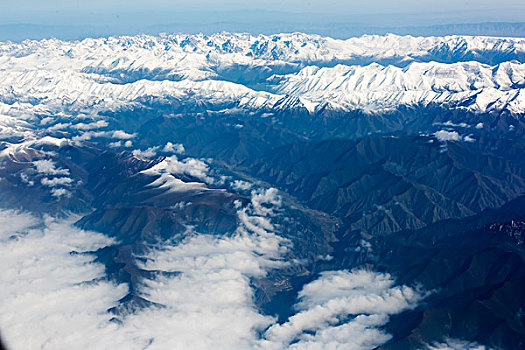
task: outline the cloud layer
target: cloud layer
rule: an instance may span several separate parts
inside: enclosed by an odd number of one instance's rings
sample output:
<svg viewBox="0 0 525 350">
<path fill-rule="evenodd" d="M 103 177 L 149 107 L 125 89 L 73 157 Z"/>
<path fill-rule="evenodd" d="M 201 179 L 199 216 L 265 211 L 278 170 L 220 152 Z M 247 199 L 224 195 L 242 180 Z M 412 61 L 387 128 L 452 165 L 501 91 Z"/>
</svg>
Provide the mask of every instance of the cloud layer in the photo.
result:
<svg viewBox="0 0 525 350">
<path fill-rule="evenodd" d="M 8 345 L 15 349 L 90 349 L 111 346 L 120 349 L 243 349 L 248 348 L 271 349 L 323 349 L 344 346 L 351 349 L 365 349 L 382 344 L 391 337 L 379 328 L 387 323 L 390 315 L 415 307 L 422 296 L 409 286 L 397 286 L 390 275 L 365 270 L 324 272 L 314 281 L 304 286 L 298 296 L 295 315 L 281 325 L 274 318 L 260 313 L 254 302 L 254 290 L 250 283 L 251 277 L 263 278 L 271 270 L 287 266 L 290 262 L 283 260 L 290 243 L 278 235 L 279 229 L 273 222 L 275 216 L 280 215 L 281 198 L 275 189 L 252 191 L 252 201 L 246 205 L 237 202 L 239 226 L 232 236 L 201 235 L 188 228 L 187 237 L 181 242 L 167 242 L 160 246 L 151 246 L 148 253 L 136 257 L 140 268 L 151 271 L 154 277 L 142 280 L 136 293 L 158 305 L 118 316 L 119 322 L 110 321 L 113 315 L 106 311 L 117 305 L 119 300 L 128 293 L 128 285 L 118 285 L 106 279 L 103 265 L 94 262 L 92 255 L 81 253 L 116 243 L 102 235 L 77 229 L 71 225 L 74 220 L 39 219 L 27 214 L 8 211 L 0 211 L 0 254 L 3 258 L 4 270 L 1 275 L 0 304 L 0 327 Z"/>
<path fill-rule="evenodd" d="M 392 337 L 379 328 L 388 322 L 389 316 L 415 307 L 422 297 L 420 293 L 407 286 L 395 286 L 393 278 L 389 275 L 366 270 L 360 270 L 348 271 L 326 271 L 316 280 L 306 285 L 299 294 L 299 301 L 296 305 L 298 312 L 285 323 L 274 325 L 268 329 L 265 335 L 267 340 L 263 345 L 268 348 L 280 349 L 284 348 L 299 349 L 369 349 L 374 348 L 388 341 Z"/>
<path fill-rule="evenodd" d="M 42 220 L 28 215 L 10 211 L 1 211 L 0 240 L 0 256 L 2 256 L 3 269 L 0 275 L 0 310 L 0 329 L 8 347 L 14 349 L 57 349 L 74 348 L 77 343 L 79 348 L 87 348 L 87 343 L 94 348 L 102 348 L 107 345 L 111 335 L 117 326 L 109 322 L 111 316 L 106 311 L 127 292 L 127 286 L 115 284 L 104 279 L 104 266 L 93 263 L 93 256 L 71 252 L 92 250 L 112 243 L 109 239 L 99 234 L 78 230 L 71 225 L 71 221 L 57 221 L 49 218 Z"/>
</svg>

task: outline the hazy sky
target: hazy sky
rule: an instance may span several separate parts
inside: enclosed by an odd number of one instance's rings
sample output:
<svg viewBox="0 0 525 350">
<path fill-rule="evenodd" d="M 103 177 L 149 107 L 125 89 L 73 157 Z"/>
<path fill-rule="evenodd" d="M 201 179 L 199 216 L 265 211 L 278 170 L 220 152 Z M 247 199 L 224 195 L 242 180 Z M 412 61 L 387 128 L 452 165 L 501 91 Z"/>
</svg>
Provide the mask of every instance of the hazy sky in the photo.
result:
<svg viewBox="0 0 525 350">
<path fill-rule="evenodd" d="M 285 1 L 263 0 L 225 0 L 221 1 L 203 0 L 89 0 L 0 0 L 0 16 L 2 23 L 23 23 L 65 21 L 64 16 L 72 16 L 76 18 L 88 18 L 94 14 L 124 14 L 146 12 L 150 15 L 166 13 L 174 13 L 188 11 L 217 11 L 250 10 L 282 11 L 286 12 L 346 15 L 377 14 L 423 14 L 428 15 L 434 13 L 468 13 L 470 17 L 485 21 L 488 17 L 498 21 L 522 21 L 525 14 L 525 1 L 521 0 L 417 0 L 370 0 L 366 1 L 346 0 L 291 0 Z"/>
<path fill-rule="evenodd" d="M 210 33 L 220 31 L 239 31 L 257 33 L 268 33 L 300 31 L 340 37 L 346 37 L 370 32 L 371 28 L 398 28 L 404 26 L 427 26 L 449 24 L 493 22 L 525 22 L 525 0 L 519 0 L 395 0 L 290 0 L 286 1 L 268 0 L 225 0 L 221 1 L 201 0 L 0 0 L 0 40 L 22 40 L 28 38 L 56 37 L 74 39 L 90 36 L 168 32 L 197 32 Z M 512 31 L 507 34 L 521 36 L 525 29 L 521 28 L 519 33 Z M 496 35 L 507 35 L 505 30 Z"/>
</svg>

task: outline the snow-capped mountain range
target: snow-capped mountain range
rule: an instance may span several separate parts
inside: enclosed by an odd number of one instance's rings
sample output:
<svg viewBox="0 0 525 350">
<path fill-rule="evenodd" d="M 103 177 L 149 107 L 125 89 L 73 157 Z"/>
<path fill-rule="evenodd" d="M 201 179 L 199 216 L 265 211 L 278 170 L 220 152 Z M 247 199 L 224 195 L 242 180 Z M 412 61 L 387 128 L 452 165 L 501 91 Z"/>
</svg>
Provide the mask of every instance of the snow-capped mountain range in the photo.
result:
<svg viewBox="0 0 525 350">
<path fill-rule="evenodd" d="M 222 33 L 214 35 L 145 35 L 68 41 L 50 40 L 0 43 L 0 255 L 5 273 L 0 274 L 0 332 L 8 344 L 18 348 L 87 349 L 113 347 L 117 349 L 310 349 L 315 348 L 396 349 L 479 348 L 524 349 L 525 229 L 525 39 L 454 36 L 447 37 L 371 36 L 341 40 L 297 33 L 266 36 Z"/>
<path fill-rule="evenodd" d="M 176 35 L 116 37 L 67 42 L 57 40 L 27 41 L 17 44 L 8 42 L 0 44 L 0 91 L 3 114 L 11 115 L 10 109 L 21 109 L 24 113 L 59 112 L 70 114 L 127 108 L 145 101 L 169 99 L 189 103 L 245 108 L 250 110 L 303 109 L 313 113 L 326 109 L 339 111 L 362 110 L 373 113 L 394 109 L 402 105 L 442 105 L 479 112 L 502 111 L 518 114 L 525 112 L 525 97 L 521 90 L 525 85 L 525 39 L 454 36 L 447 37 L 371 36 L 341 40 L 297 33 L 272 36 L 222 33 L 210 36 L 198 35 Z M 17 101 L 18 106 L 9 106 L 13 101 Z"/>
</svg>

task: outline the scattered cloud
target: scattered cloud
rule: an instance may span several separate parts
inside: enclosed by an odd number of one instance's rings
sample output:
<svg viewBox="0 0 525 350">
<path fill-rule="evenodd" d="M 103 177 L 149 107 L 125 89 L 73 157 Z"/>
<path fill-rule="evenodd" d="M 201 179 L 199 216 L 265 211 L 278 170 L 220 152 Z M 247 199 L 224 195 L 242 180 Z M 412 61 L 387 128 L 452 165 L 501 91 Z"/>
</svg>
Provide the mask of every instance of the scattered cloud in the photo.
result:
<svg viewBox="0 0 525 350">
<path fill-rule="evenodd" d="M 462 340 L 449 338 L 444 342 L 440 343 L 436 343 L 427 346 L 427 350 L 454 350 L 458 349 L 465 350 L 487 350 L 491 349 L 475 342 L 471 342 Z"/>
<path fill-rule="evenodd" d="M 434 134 L 436 138 L 440 141 L 459 141 L 461 138 L 458 132 L 454 131 L 451 131 L 442 130 L 438 131 Z"/>
<path fill-rule="evenodd" d="M 143 151 L 144 150 L 133 150 L 132 155 L 138 158 L 142 158 L 147 159 L 155 157 L 157 154 L 156 152 L 159 148 L 159 146 L 154 146 L 156 147 L 150 147 Z"/>
<path fill-rule="evenodd" d="M 174 175 L 185 175 L 193 177 L 209 184 L 214 182 L 214 179 L 208 175 L 209 171 L 208 165 L 204 162 L 200 160 L 192 158 L 186 158 L 180 161 L 174 154 L 173 156 L 167 157 L 162 161 L 147 170 L 142 171 L 142 173 L 153 175 L 158 175 L 166 173 Z"/>
<path fill-rule="evenodd" d="M 64 197 L 67 198 L 71 197 L 71 192 L 63 188 L 54 188 L 51 190 L 51 194 L 55 197 L 60 198 Z"/>
<path fill-rule="evenodd" d="M 166 173 L 157 174 L 145 172 L 145 174 L 150 175 L 161 175 L 148 185 L 148 186 L 166 190 L 170 192 L 175 192 L 198 191 L 205 191 L 209 190 L 207 186 L 200 182 L 186 182 L 170 174 Z"/>
<path fill-rule="evenodd" d="M 282 198 L 280 197 L 276 188 L 270 188 L 264 191 L 256 190 L 252 190 L 252 200 L 251 204 L 255 213 L 262 216 L 267 216 L 274 213 L 275 210 L 281 206 L 282 202 Z"/>
<path fill-rule="evenodd" d="M 125 131 L 120 130 L 116 130 L 111 134 L 113 138 L 125 140 L 134 138 L 137 135 L 134 133 L 132 134 L 124 132 Z"/>
<path fill-rule="evenodd" d="M 438 140 L 443 142 L 448 141 L 456 141 L 473 142 L 476 140 L 469 135 L 462 136 L 456 131 L 438 130 L 440 131 L 435 132 L 434 135 Z"/>
<path fill-rule="evenodd" d="M 168 141 L 162 150 L 163 152 L 176 153 L 181 154 L 185 152 L 184 146 L 181 144 L 174 144 Z"/>
<path fill-rule="evenodd" d="M 66 129 L 71 126 L 71 123 L 58 123 L 52 126 L 47 128 L 47 130 L 61 130 Z"/>
<path fill-rule="evenodd" d="M 124 140 L 128 140 L 134 138 L 137 134 L 130 134 L 125 132 L 121 130 L 117 130 L 113 131 L 87 131 L 77 136 L 73 137 L 73 141 L 76 142 L 88 141 L 94 138 L 106 138 Z"/>
<path fill-rule="evenodd" d="M 53 122 L 55 119 L 51 117 L 45 117 L 41 119 L 40 122 L 41 125 L 46 125 Z"/>
<path fill-rule="evenodd" d="M 45 136 L 31 142 L 32 144 L 33 145 L 38 146 L 49 145 L 59 147 L 63 147 L 68 145 L 71 143 L 69 139 L 63 138 L 57 138 L 49 136 Z"/>
<path fill-rule="evenodd" d="M 415 290 L 407 286 L 396 286 L 394 280 L 390 275 L 366 270 L 344 271 L 331 271 L 322 273 L 318 279 L 304 286 L 299 295 L 299 301 L 296 305 L 297 313 L 289 318 L 285 323 L 272 325 L 266 332 L 263 343 L 266 347 L 278 349 L 286 348 L 297 349 L 323 349 L 327 348 L 364 349 L 374 348 L 388 341 L 392 337 L 381 329 L 388 321 L 390 315 L 414 308 L 423 296 Z"/>
<path fill-rule="evenodd" d="M 246 181 L 240 180 L 235 180 L 231 183 L 231 187 L 236 190 L 240 191 L 244 191 L 249 190 L 252 188 L 252 184 Z"/>
<path fill-rule="evenodd" d="M 108 126 L 109 125 L 108 122 L 107 122 L 103 120 L 99 120 L 99 121 L 94 122 L 86 124 L 87 123 L 81 123 L 73 124 L 71 127 L 71 128 L 81 130 L 89 130 L 103 128 Z"/>
<path fill-rule="evenodd" d="M 29 176 L 25 173 L 20 173 L 20 177 L 23 183 L 25 183 L 29 185 L 29 186 L 33 186 L 34 185 L 34 181 L 29 179 Z"/>
<path fill-rule="evenodd" d="M 120 141 L 115 141 L 117 142 L 113 142 L 109 143 L 109 147 L 114 148 L 118 148 L 122 146 L 122 142 Z"/>
<path fill-rule="evenodd" d="M 57 168 L 55 163 L 51 160 L 47 159 L 42 159 L 44 160 L 38 160 L 33 162 L 34 167 L 35 167 L 37 172 L 40 173 L 50 175 L 69 175 L 69 169 L 67 169 Z"/>
<path fill-rule="evenodd" d="M 94 138 L 107 138 L 111 137 L 111 133 L 104 131 L 88 131 L 83 133 L 78 136 L 74 136 L 73 139 L 74 142 L 79 142 L 92 140 L 90 139 Z"/>
<path fill-rule="evenodd" d="M 455 123 L 449 120 L 444 123 L 442 123 L 442 125 L 454 127 L 468 128 L 469 126 L 469 124 L 463 122 L 459 123 Z"/>
<path fill-rule="evenodd" d="M 69 185 L 74 181 L 70 178 L 66 177 L 59 177 L 51 178 L 43 177 L 41 181 L 42 185 L 50 187 L 62 186 L 67 185 L 65 186 Z"/>
</svg>

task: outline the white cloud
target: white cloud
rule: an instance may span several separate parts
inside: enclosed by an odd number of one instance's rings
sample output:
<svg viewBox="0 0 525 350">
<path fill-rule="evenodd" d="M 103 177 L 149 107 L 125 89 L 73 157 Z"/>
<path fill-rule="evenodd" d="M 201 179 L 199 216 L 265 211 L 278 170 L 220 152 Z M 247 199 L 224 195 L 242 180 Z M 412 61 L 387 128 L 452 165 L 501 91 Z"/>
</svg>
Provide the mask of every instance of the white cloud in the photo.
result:
<svg viewBox="0 0 525 350">
<path fill-rule="evenodd" d="M 109 322 L 110 315 L 105 311 L 126 293 L 127 287 L 117 285 L 99 278 L 104 276 L 104 266 L 93 263 L 93 256 L 78 254 L 70 254 L 71 251 L 88 251 L 110 244 L 111 240 L 99 234 L 79 230 L 71 226 L 72 221 L 57 221 L 49 218 L 44 222 L 27 214 L 22 214 L 10 211 L 0 211 L 0 228 L 0 256 L 2 256 L 2 274 L 0 274 L 0 310 L 0 327 L 3 339 L 11 349 L 49 349 L 88 348 L 87 344 L 91 344 L 92 348 L 104 348 L 109 342 L 116 326 Z"/>
<path fill-rule="evenodd" d="M 188 175 L 207 183 L 213 183 L 214 181 L 213 177 L 208 176 L 209 168 L 207 164 L 200 160 L 192 158 L 187 158 L 182 161 L 178 160 L 177 156 L 173 155 L 174 156 L 167 157 L 161 162 L 146 170 L 142 171 L 142 173 L 153 175 L 158 175 L 166 173 L 177 175 Z"/>
<path fill-rule="evenodd" d="M 431 345 L 427 345 L 427 350 L 459 350 L 457 349 L 466 350 L 486 350 L 490 349 L 483 345 L 481 345 L 475 342 L 471 342 L 458 339 L 449 338 L 445 342 L 441 343 L 435 343 Z"/>
<path fill-rule="evenodd" d="M 42 178 L 41 183 L 46 186 L 51 187 L 69 185 L 74 181 L 70 178 L 66 177 L 60 177 L 50 178 L 44 177 L 46 178 Z"/>
<path fill-rule="evenodd" d="M 32 144 L 36 146 L 49 145 L 58 147 L 62 147 L 66 146 L 70 144 L 70 140 L 69 140 L 65 138 L 57 138 L 49 136 L 46 136 L 39 138 L 36 140 L 32 141 Z"/>
<path fill-rule="evenodd" d="M 240 180 L 234 180 L 231 184 L 232 188 L 241 191 L 249 190 L 252 188 L 252 184 L 248 182 Z"/>
<path fill-rule="evenodd" d="M 336 348 L 343 347 L 347 349 L 369 349 L 380 345 L 389 340 L 390 336 L 379 329 L 388 322 L 389 316 L 415 307 L 422 297 L 420 293 L 407 286 L 395 286 L 395 282 L 390 275 L 365 270 L 323 272 L 318 279 L 306 285 L 299 294 L 300 299 L 296 306 L 298 313 L 290 317 L 288 321 L 282 324 L 273 325 L 266 331 L 264 345 L 271 348 L 316 349 Z"/>
<path fill-rule="evenodd" d="M 448 121 L 444 123 L 442 123 L 442 125 L 456 127 L 466 128 L 470 126 L 466 123 L 462 122 L 458 124 L 452 122 L 452 121 Z"/>
<path fill-rule="evenodd" d="M 8 344 L 14 348 L 85 349 L 105 348 L 109 344 L 118 349 L 207 349 L 211 348 L 232 349 L 254 348 L 259 341 L 259 334 L 276 320 L 272 317 L 263 315 L 254 307 L 250 277 L 263 277 L 269 269 L 280 267 L 284 264 L 280 258 L 284 240 L 271 231 L 271 213 L 257 211 L 263 197 L 275 200 L 274 195 L 267 195 L 263 192 L 257 193 L 258 205 L 251 204 L 238 210 L 243 218 L 263 216 L 265 223 L 262 231 L 242 225 L 232 237 L 191 234 L 182 242 L 153 247 L 140 267 L 147 269 L 176 272 L 174 276 L 159 276 L 154 280 L 144 280 L 139 289 L 140 294 L 165 307 L 140 310 L 121 318 L 121 324 L 108 322 L 112 315 L 105 312 L 127 293 L 127 287 L 104 281 L 104 267 L 93 262 L 93 257 L 82 254 L 70 254 L 71 251 L 87 251 L 110 244 L 111 240 L 99 234 L 82 231 L 71 226 L 72 219 L 66 222 L 49 219 L 44 229 L 28 229 L 37 220 L 29 216 L 14 217 L 11 213 L 8 220 L 18 222 L 0 226 L 0 245 L 5 271 L 0 277 L 4 289 L 0 290 L 0 327 Z M 18 227 L 17 231 L 27 230 L 16 239 L 10 239 L 15 230 L 8 227 Z"/>
<path fill-rule="evenodd" d="M 110 138 L 122 140 L 127 140 L 135 137 L 137 134 L 130 134 L 125 132 L 121 130 L 117 130 L 113 131 L 84 131 L 81 135 L 73 137 L 73 142 L 79 142 L 91 140 L 93 138 Z"/>
<path fill-rule="evenodd" d="M 20 177 L 22 181 L 23 182 L 29 185 L 29 186 L 33 186 L 34 185 L 34 181 L 30 180 L 29 179 L 28 175 L 26 173 L 22 173 L 21 172 Z"/>
<path fill-rule="evenodd" d="M 177 153 L 181 154 L 185 152 L 184 146 L 181 144 L 174 144 L 170 142 L 167 142 L 163 149 L 162 148 L 163 152 Z"/>
<path fill-rule="evenodd" d="M 31 215 L 24 213 L 19 212 L 12 210 L 0 210 L 0 243 L 3 244 L 13 235 L 20 233 L 38 224 L 39 220 Z"/>
<path fill-rule="evenodd" d="M 143 158 L 147 159 L 152 158 L 156 156 L 156 152 L 159 148 L 159 146 L 154 146 L 156 147 L 150 147 L 143 151 L 141 150 L 133 150 L 132 155 L 139 158 Z"/>
<path fill-rule="evenodd" d="M 180 245 L 155 252 L 148 256 L 149 263 L 144 268 L 180 272 L 179 276 L 172 278 L 158 278 L 153 281 L 146 281 L 142 291 L 148 299 L 167 306 L 169 310 L 160 310 L 149 315 L 147 323 L 153 323 L 155 331 L 154 343 L 158 348 L 187 349 L 220 347 L 226 349 L 252 348 L 257 338 L 256 333 L 263 330 L 273 322 L 273 318 L 259 314 L 253 304 L 253 291 L 250 285 L 250 276 L 264 276 L 265 269 L 274 265 L 270 258 L 274 257 L 275 251 L 257 251 L 266 255 L 255 254 L 256 244 L 250 237 L 242 236 L 222 239 L 206 235 L 197 235 L 188 239 Z"/>
<path fill-rule="evenodd" d="M 107 122 L 103 120 L 100 120 L 95 122 L 89 123 L 81 123 L 73 124 L 71 127 L 71 128 L 81 130 L 89 130 L 107 127 L 109 125 L 108 122 Z"/>
<path fill-rule="evenodd" d="M 38 160 L 33 162 L 34 167 L 35 167 L 37 172 L 40 173 L 50 175 L 69 175 L 69 169 L 67 169 L 57 168 L 55 163 L 51 160 L 47 159 L 42 159 L 44 160 Z"/>
<path fill-rule="evenodd" d="M 471 142 L 475 142 L 475 139 L 473 138 L 469 135 L 461 136 L 457 131 L 453 131 L 441 130 L 436 132 L 435 131 L 434 135 L 438 140 L 443 142 L 446 141 L 458 141 Z"/>
<path fill-rule="evenodd" d="M 130 139 L 135 137 L 137 135 L 135 134 L 130 134 L 125 132 L 121 130 L 116 130 L 111 134 L 113 138 L 125 140 L 126 139 Z"/>
<path fill-rule="evenodd" d="M 46 125 L 52 122 L 53 120 L 54 122 L 54 118 L 48 117 L 46 117 L 40 120 L 40 122 L 41 125 Z"/>
<path fill-rule="evenodd" d="M 434 134 L 436 138 L 440 141 L 459 141 L 461 138 L 458 132 L 454 131 L 451 131 L 442 130 L 438 131 Z"/>
<path fill-rule="evenodd" d="M 112 315 L 107 313 L 128 291 L 126 286 L 107 282 L 103 265 L 94 262 L 91 255 L 69 253 L 93 250 L 114 243 L 111 239 L 96 233 L 83 231 L 70 225 L 74 220 L 47 219 L 43 229 L 41 220 L 26 214 L 0 211 L 0 255 L 3 261 L 0 295 L 0 329 L 9 346 L 16 348 L 83 349 L 106 348 L 108 344 L 117 349 L 246 349 L 250 348 L 271 349 L 321 349 L 341 347 L 348 349 L 368 349 L 386 342 L 391 337 L 381 329 L 390 315 L 413 307 L 422 296 L 407 286 L 396 286 L 392 276 L 363 270 L 326 272 L 303 288 L 296 305 L 297 313 L 283 324 L 276 324 L 274 318 L 260 313 L 254 305 L 254 291 L 250 283 L 251 278 L 265 276 L 269 270 L 288 265 L 283 259 L 289 242 L 276 234 L 280 228 L 273 223 L 275 215 L 279 215 L 280 197 L 275 189 L 252 191 L 252 201 L 246 206 L 238 205 L 239 227 L 232 236 L 202 235 L 189 231 L 183 241 L 150 246 L 150 250 L 137 260 L 139 267 L 148 270 L 170 272 L 174 274 L 158 274 L 155 279 L 144 279 L 137 289 L 138 294 L 164 307 L 141 309 L 120 318 L 120 323 L 109 322 Z"/>
<path fill-rule="evenodd" d="M 113 148 L 117 148 L 122 146 L 122 142 L 120 141 L 115 141 L 117 142 L 113 142 L 109 143 L 109 147 Z"/>
<path fill-rule="evenodd" d="M 64 197 L 68 198 L 71 196 L 71 192 L 63 188 L 54 188 L 51 190 L 51 194 L 55 197 L 59 198 Z"/>
<path fill-rule="evenodd" d="M 267 191 L 254 192 L 259 204 L 255 206 L 253 201 L 246 207 L 238 209 L 242 224 L 232 237 L 193 234 L 188 237 L 180 244 L 173 246 L 167 246 L 151 251 L 143 260 L 143 269 L 177 272 L 177 277 L 160 277 L 153 280 L 145 281 L 141 293 L 149 300 L 165 305 L 167 309 L 158 309 L 130 316 L 125 320 L 125 324 L 140 322 L 151 326 L 147 329 L 155 333 L 148 336 L 153 338 L 152 346 L 161 349 L 207 349 L 211 348 L 234 349 L 253 348 L 259 341 L 258 334 L 275 321 L 272 317 L 261 315 L 253 304 L 253 290 L 250 284 L 250 277 L 264 277 L 269 269 L 278 268 L 285 265 L 280 258 L 285 248 L 281 245 L 286 242 L 272 231 L 271 213 L 257 211 L 263 197 L 274 199 L 273 190 L 271 195 L 266 195 Z M 265 222 L 264 229 L 253 230 L 251 225 L 245 225 L 248 217 L 258 224 L 261 214 Z"/>
<path fill-rule="evenodd" d="M 266 216 L 274 212 L 276 208 L 280 207 L 282 203 L 282 198 L 278 194 L 278 190 L 274 188 L 270 188 L 264 191 L 252 190 L 252 204 L 254 211 L 260 215 Z"/>
<path fill-rule="evenodd" d="M 387 323 L 388 319 L 387 315 L 377 315 L 358 315 L 351 321 L 338 326 L 324 328 L 316 332 L 315 335 L 305 335 L 302 340 L 288 347 L 290 349 L 317 349 L 321 350 L 328 349 L 334 349 L 363 350 L 373 349 L 385 343 L 391 339 L 392 336 L 377 328 Z"/>
<path fill-rule="evenodd" d="M 111 137 L 111 133 L 110 132 L 102 131 L 86 131 L 88 132 L 83 132 L 81 135 L 73 137 L 73 141 L 76 142 L 87 141 L 92 139 L 93 138 L 107 138 Z"/>
<path fill-rule="evenodd" d="M 58 123 L 52 126 L 47 128 L 47 130 L 62 130 L 67 128 L 71 126 L 71 123 Z"/>
</svg>

